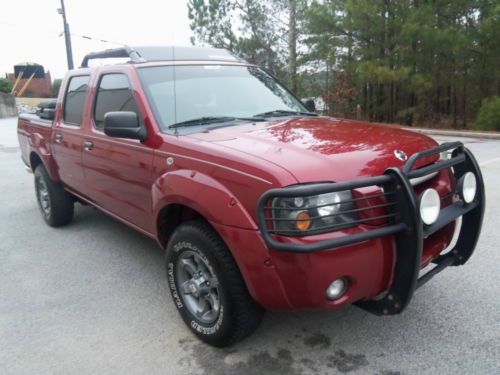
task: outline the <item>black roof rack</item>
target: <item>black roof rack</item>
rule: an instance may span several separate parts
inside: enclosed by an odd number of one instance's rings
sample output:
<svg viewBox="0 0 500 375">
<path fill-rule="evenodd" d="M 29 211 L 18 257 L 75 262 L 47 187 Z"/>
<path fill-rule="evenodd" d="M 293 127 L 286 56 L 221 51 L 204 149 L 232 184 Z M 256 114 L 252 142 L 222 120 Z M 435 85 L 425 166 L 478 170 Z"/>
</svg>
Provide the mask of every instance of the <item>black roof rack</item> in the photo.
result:
<svg viewBox="0 0 500 375">
<path fill-rule="evenodd" d="M 104 51 L 90 53 L 85 56 L 80 67 L 84 68 L 88 67 L 88 62 L 92 59 L 115 58 L 130 58 L 132 62 L 138 63 L 147 61 L 139 55 L 137 51 L 129 47 L 125 46 L 125 47 L 113 49 L 108 49 Z"/>
<path fill-rule="evenodd" d="M 117 58 L 130 58 L 130 63 L 141 63 L 151 61 L 187 61 L 191 60 L 237 62 L 244 63 L 247 62 L 233 55 L 228 51 L 224 49 L 208 47 L 194 47 L 160 46 L 152 46 L 134 47 L 124 46 L 124 47 L 97 52 L 90 53 L 85 56 L 80 67 L 84 68 L 88 67 L 89 60 L 94 59 Z"/>
</svg>

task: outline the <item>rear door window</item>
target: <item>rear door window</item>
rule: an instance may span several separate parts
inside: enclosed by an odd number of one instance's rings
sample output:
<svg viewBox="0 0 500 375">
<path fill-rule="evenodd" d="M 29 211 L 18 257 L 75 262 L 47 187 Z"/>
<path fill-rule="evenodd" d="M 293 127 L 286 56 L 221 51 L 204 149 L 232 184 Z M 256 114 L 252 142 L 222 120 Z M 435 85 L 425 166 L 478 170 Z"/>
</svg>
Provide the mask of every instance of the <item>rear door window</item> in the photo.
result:
<svg viewBox="0 0 500 375">
<path fill-rule="evenodd" d="M 98 87 L 94 113 L 94 117 L 95 127 L 100 130 L 103 130 L 104 124 L 104 117 L 106 113 L 114 111 L 130 111 L 135 112 L 138 116 L 140 122 L 141 120 L 141 116 L 128 79 L 126 75 L 122 74 L 107 74 L 102 76 Z"/>
<path fill-rule="evenodd" d="M 86 76 L 75 76 L 70 79 L 66 93 L 64 104 L 63 114 L 64 122 L 80 126 L 82 121 L 84 107 L 88 89 L 89 77 L 88 75 Z"/>
</svg>

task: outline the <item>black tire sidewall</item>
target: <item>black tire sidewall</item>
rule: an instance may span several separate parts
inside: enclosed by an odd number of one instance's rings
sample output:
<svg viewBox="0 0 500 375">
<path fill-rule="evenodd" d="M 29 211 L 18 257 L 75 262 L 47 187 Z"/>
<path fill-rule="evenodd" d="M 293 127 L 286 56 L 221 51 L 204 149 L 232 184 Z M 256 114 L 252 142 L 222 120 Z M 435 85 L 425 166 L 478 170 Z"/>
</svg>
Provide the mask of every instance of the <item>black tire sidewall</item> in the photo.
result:
<svg viewBox="0 0 500 375">
<path fill-rule="evenodd" d="M 176 231 L 169 242 L 167 249 L 167 260 L 166 264 L 168 284 L 175 305 L 189 329 L 204 341 L 215 345 L 229 335 L 232 327 L 231 316 L 231 307 L 227 281 L 223 270 L 218 260 L 215 252 L 210 249 L 215 245 L 211 241 L 189 227 L 183 227 Z M 177 260 L 184 251 L 191 251 L 196 253 L 205 260 L 217 278 L 219 284 L 218 288 L 221 306 L 218 318 L 214 323 L 206 324 L 198 320 L 189 310 L 185 305 L 179 291 L 176 275 Z"/>
</svg>

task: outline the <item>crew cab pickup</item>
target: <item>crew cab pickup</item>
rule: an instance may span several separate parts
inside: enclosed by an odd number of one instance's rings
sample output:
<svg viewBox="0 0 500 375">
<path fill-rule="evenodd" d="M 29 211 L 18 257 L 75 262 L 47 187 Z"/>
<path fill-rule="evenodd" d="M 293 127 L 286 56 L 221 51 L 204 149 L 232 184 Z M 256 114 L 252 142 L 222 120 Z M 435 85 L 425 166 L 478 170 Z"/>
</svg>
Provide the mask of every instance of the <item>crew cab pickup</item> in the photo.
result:
<svg viewBox="0 0 500 375">
<path fill-rule="evenodd" d="M 392 127 L 317 115 L 268 73 L 222 50 L 197 47 L 127 47 L 87 54 L 81 68 L 68 72 L 55 104 L 43 106 L 38 115 L 19 116 L 18 133 L 24 163 L 34 174 L 36 197 L 43 218 L 49 226 L 57 227 L 71 223 L 75 203 L 91 204 L 134 229 L 157 240 L 166 253 L 166 275 L 173 301 L 190 330 L 205 342 L 217 346 L 231 345 L 256 330 L 264 310 L 334 309 L 353 303 L 378 315 L 400 314 L 408 305 L 416 289 L 447 267 L 464 265 L 473 253 L 481 230 L 485 201 L 483 178 L 473 154 L 460 142 L 440 144 L 425 135 Z M 127 62 L 88 67 L 94 59 L 118 58 Z"/>
</svg>

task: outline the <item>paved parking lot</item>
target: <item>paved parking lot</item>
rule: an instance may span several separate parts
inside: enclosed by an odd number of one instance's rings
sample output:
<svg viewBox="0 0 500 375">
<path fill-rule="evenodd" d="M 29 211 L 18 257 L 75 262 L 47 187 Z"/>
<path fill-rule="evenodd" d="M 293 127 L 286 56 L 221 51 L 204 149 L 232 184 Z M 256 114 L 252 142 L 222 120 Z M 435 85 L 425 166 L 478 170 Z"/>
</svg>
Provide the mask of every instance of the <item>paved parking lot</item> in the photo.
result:
<svg viewBox="0 0 500 375">
<path fill-rule="evenodd" d="M 461 138 L 476 155 L 482 167 L 487 189 L 487 209 L 483 232 L 476 254 L 466 266 L 447 269 L 418 291 L 408 309 L 400 316 L 377 318 L 353 306 L 334 312 L 267 313 L 261 326 L 253 336 L 233 348 L 216 350 L 197 341 L 184 326 L 169 297 L 164 269 L 163 253 L 156 243 L 90 207 L 77 206 L 74 222 L 70 226 L 59 229 L 50 228 L 43 223 L 37 208 L 33 191 L 33 176 L 24 171 L 15 133 L 15 119 L 0 121 L 0 374 L 94 373 L 157 374 L 327 374 L 342 373 L 365 374 L 500 374 L 500 264 L 498 219 L 500 212 L 500 142 Z M 451 140 L 438 136 L 439 141 Z"/>
</svg>

